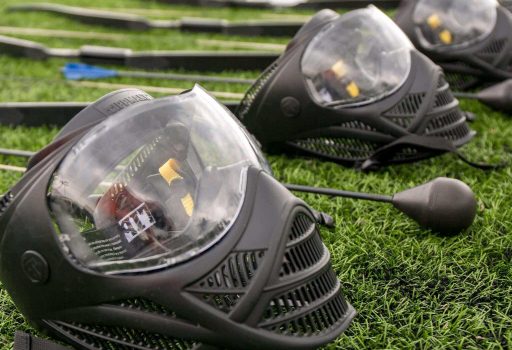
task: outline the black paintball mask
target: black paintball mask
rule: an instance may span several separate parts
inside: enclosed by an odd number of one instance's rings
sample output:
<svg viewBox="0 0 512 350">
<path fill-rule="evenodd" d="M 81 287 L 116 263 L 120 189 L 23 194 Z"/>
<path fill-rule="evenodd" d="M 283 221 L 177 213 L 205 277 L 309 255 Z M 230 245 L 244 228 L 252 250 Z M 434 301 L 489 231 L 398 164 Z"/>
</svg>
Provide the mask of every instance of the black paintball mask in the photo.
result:
<svg viewBox="0 0 512 350">
<path fill-rule="evenodd" d="M 78 114 L 61 132 L 52 143 L 33 158 L 25 175 L 0 202 L 0 276 L 4 286 L 21 312 L 31 323 L 73 346 L 82 349 L 313 349 L 332 341 L 347 328 L 356 311 L 342 297 L 340 283 L 330 264 L 330 255 L 321 239 L 313 211 L 272 177 L 267 164 L 251 138 L 232 115 L 201 88 L 197 87 L 183 95 L 155 100 L 140 90 L 123 90 L 107 95 Z"/>
<path fill-rule="evenodd" d="M 495 0 L 411 0 L 402 2 L 398 10 L 395 21 L 408 36 L 417 48 L 428 56 L 435 62 L 441 65 L 451 86 L 457 90 L 464 90 L 482 88 L 501 81 L 512 78 L 512 41 L 510 37 L 512 30 L 512 14 Z"/>
<path fill-rule="evenodd" d="M 469 142 L 475 134 L 466 123 L 468 114 L 460 110 L 458 101 L 454 97 L 440 67 L 416 50 L 402 31 L 383 13 L 374 6 L 341 15 L 329 10 L 321 11 L 301 29 L 278 60 L 266 70 L 245 96 L 238 111 L 239 118 L 267 150 L 290 151 L 320 157 L 369 170 L 388 164 L 414 161 L 447 152 L 457 152 L 457 148 Z"/>
</svg>

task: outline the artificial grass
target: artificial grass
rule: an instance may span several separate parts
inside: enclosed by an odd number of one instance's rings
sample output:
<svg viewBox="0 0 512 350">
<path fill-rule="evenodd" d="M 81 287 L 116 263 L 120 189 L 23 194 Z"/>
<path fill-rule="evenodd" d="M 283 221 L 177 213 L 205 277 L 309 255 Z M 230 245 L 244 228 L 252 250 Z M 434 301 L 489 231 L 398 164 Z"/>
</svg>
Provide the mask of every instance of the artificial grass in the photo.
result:
<svg viewBox="0 0 512 350">
<path fill-rule="evenodd" d="M 376 173 L 364 174 L 329 162 L 272 155 L 269 159 L 277 178 L 286 182 L 390 194 L 425 182 L 438 176 L 448 176 L 461 179 L 471 186 L 479 199 L 478 216 L 474 225 L 464 233 L 453 237 L 440 237 L 422 229 L 387 205 L 306 195 L 301 196 L 311 205 L 334 216 L 337 224 L 335 229 L 321 231 L 331 253 L 333 265 L 342 282 L 345 295 L 359 313 L 350 328 L 327 348 L 423 349 L 438 348 L 480 349 L 506 349 L 512 347 L 512 174 L 511 168 L 487 172 L 471 168 L 449 155 L 411 164 L 390 167 Z M 59 68 L 66 62 L 62 60 L 37 61 L 0 57 L 0 101 L 93 101 L 109 91 L 71 87 L 60 77 Z M 480 134 L 462 150 L 473 159 L 497 161 L 506 157 L 512 144 L 512 117 L 493 112 L 475 101 L 463 101 L 462 106 L 479 116 L 472 126 Z M 55 47 L 77 47 L 84 44 L 95 44 L 130 47 L 136 49 L 200 49 L 194 40 L 200 38 L 229 39 L 218 35 L 194 34 L 157 30 L 152 32 L 130 33 L 124 41 L 116 42 L 30 38 Z M 220 9 L 199 9 L 185 6 L 171 7 L 156 2 L 128 0 L 60 0 L 65 4 L 96 7 L 121 7 L 161 9 L 176 9 L 201 16 L 220 16 L 236 20 L 263 18 L 271 11 Z M 0 17 L 0 27 L 6 25 L 124 33 L 123 31 L 79 24 L 59 16 L 47 14 L 5 13 Z M 50 141 L 58 130 L 51 128 L 0 127 L 0 147 L 36 150 Z M 6 291 L 0 288 L 0 350 L 9 350 L 15 329 L 30 329 L 16 309 Z M 111 79 L 112 82 L 189 88 L 192 83 L 136 79 Z M 4 192 L 19 178 L 20 174 L 0 172 L 0 192 Z M 209 90 L 243 92 L 246 87 L 242 85 L 204 84 Z M 0 163 L 23 166 L 24 160 L 12 157 L 0 157 Z M 257 77 L 257 72 L 239 73 L 225 72 L 231 76 Z M 311 12 L 287 10 L 281 13 L 307 15 Z M 3 0 L 2 5 L 15 4 L 16 0 Z M 258 38 L 254 40 L 269 42 L 270 38 Z M 285 43 L 283 39 L 273 39 L 272 42 Z"/>
</svg>

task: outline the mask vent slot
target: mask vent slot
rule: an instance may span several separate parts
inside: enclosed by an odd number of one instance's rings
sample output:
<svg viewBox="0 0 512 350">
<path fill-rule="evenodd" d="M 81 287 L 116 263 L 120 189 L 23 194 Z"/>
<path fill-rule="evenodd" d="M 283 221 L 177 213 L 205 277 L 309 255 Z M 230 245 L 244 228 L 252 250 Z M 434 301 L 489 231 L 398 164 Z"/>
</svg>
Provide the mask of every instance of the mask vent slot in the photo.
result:
<svg viewBox="0 0 512 350">
<path fill-rule="evenodd" d="M 133 299 L 128 299 L 121 301 L 110 303 L 110 305 L 119 306 L 125 308 L 134 309 L 150 313 L 155 313 L 157 314 L 175 318 L 176 314 L 173 312 L 168 310 L 164 307 L 144 298 L 131 298 Z"/>
<path fill-rule="evenodd" d="M 289 241 L 293 241 L 303 236 L 309 232 L 315 229 L 315 224 L 313 220 L 308 216 L 303 213 L 298 214 L 293 223 L 291 229 L 289 236 Z"/>
<path fill-rule="evenodd" d="M 427 134 L 435 133 L 436 130 L 444 128 L 452 124 L 455 124 L 459 122 L 464 118 L 462 114 L 459 110 L 453 110 L 448 113 L 440 115 L 431 120 L 428 124 L 425 130 Z"/>
<path fill-rule="evenodd" d="M 269 327 L 267 329 L 273 332 L 289 336 L 307 336 L 316 335 L 327 331 L 341 320 L 344 320 L 347 310 L 347 305 L 341 294 L 337 294 L 335 297 L 320 307 L 298 318 Z"/>
<path fill-rule="evenodd" d="M 443 88 L 449 83 L 446 80 L 445 76 L 442 73 L 439 77 L 438 82 L 437 89 Z"/>
<path fill-rule="evenodd" d="M 353 129 L 371 131 L 376 131 L 376 129 L 371 126 L 359 121 L 349 121 L 351 122 L 342 123 L 340 126 L 340 127 L 348 129 Z"/>
<path fill-rule="evenodd" d="M 291 145 L 302 150 L 307 151 L 329 158 L 339 159 L 349 161 L 355 161 L 367 158 L 374 153 L 374 151 L 382 145 L 374 142 L 351 138 L 342 138 L 320 137 L 318 138 L 307 138 L 288 143 Z"/>
<path fill-rule="evenodd" d="M 422 104 L 425 97 L 425 93 L 416 93 L 408 95 L 396 105 L 383 114 L 386 116 L 392 117 L 401 116 L 410 116 L 412 117 L 416 115 Z"/>
<path fill-rule="evenodd" d="M 349 307 L 341 294 L 341 285 L 328 259 L 321 259 L 324 254 L 328 254 L 313 220 L 307 213 L 301 212 L 296 215 L 290 229 L 287 246 L 281 272 L 281 278 L 284 271 L 290 270 L 286 277 L 278 279 L 276 287 L 268 286 L 272 294 L 265 300 L 269 300 L 258 326 L 270 332 L 285 336 L 313 336 L 330 332 L 337 326 L 347 321 Z M 297 273 L 308 267 L 304 265 L 317 267 L 309 273 Z M 307 261 L 306 265 L 296 264 L 296 260 Z"/>
<path fill-rule="evenodd" d="M 52 324 L 68 338 L 70 338 L 79 343 L 85 344 L 92 349 L 105 349 L 128 350 L 138 349 L 165 350 L 187 350 L 192 349 L 198 344 L 191 341 L 187 341 L 162 335 L 124 327 L 119 327 L 92 325 L 88 325 L 77 323 L 70 323 L 56 322 Z"/>
<path fill-rule="evenodd" d="M 457 91 L 465 90 L 476 87 L 481 83 L 477 76 L 479 71 L 466 64 L 462 62 L 451 62 L 445 65 L 441 64 L 445 74 L 445 77 L 451 88 Z"/>
<path fill-rule="evenodd" d="M 504 38 L 502 39 L 494 40 L 487 46 L 475 55 L 484 59 L 491 59 L 498 55 L 502 52 L 506 45 L 508 41 L 508 40 Z"/>
<path fill-rule="evenodd" d="M 213 293 L 210 294 L 206 293 L 193 293 L 194 295 L 208 304 L 221 311 L 227 313 L 231 312 L 237 304 L 239 300 L 243 297 L 243 293 L 232 293 L 234 294 L 221 293 L 217 294 Z"/>
<path fill-rule="evenodd" d="M 448 88 L 443 91 L 437 93 L 435 97 L 434 106 L 434 108 L 445 106 L 453 102 L 454 101 L 454 97 L 450 89 Z"/>
<path fill-rule="evenodd" d="M 288 292 L 282 294 L 272 298 L 264 314 L 263 318 L 266 324 L 271 320 L 278 320 L 283 318 L 303 311 L 304 309 L 313 308 L 319 304 L 338 287 L 339 283 L 335 274 L 330 265 L 325 272 L 314 280 Z"/>
<path fill-rule="evenodd" d="M 227 291 L 234 288 L 246 288 L 256 273 L 259 266 L 264 256 L 264 251 L 248 251 L 246 252 L 241 252 L 231 253 L 229 257 L 205 277 L 193 285 L 191 289 L 195 290 L 200 289 L 206 291 L 224 290 Z"/>
<path fill-rule="evenodd" d="M 300 216 L 295 218 L 291 231 L 292 231 L 291 236 L 298 236 L 295 239 L 288 242 L 284 255 L 284 259 L 281 267 L 280 274 L 281 279 L 298 273 L 316 265 L 320 262 L 322 258 L 327 252 L 318 232 L 315 225 L 304 226 L 295 225 L 300 220 Z M 292 230 L 294 226 L 301 229 L 294 234 Z"/>
<path fill-rule="evenodd" d="M 237 115 L 240 120 L 244 120 L 245 117 L 251 108 L 254 101 L 267 81 L 271 77 L 278 67 L 278 63 L 274 62 L 271 66 L 266 69 L 255 83 L 247 92 L 240 104 L 238 108 Z"/>
<path fill-rule="evenodd" d="M 11 202 L 13 198 L 13 196 L 11 192 L 7 192 L 4 196 L 1 197 L 0 202 L 0 215 L 3 214 Z"/>
<path fill-rule="evenodd" d="M 448 139 L 455 142 L 467 138 L 470 134 L 471 136 L 471 131 L 467 125 L 465 124 L 461 124 L 449 130 L 430 134 L 432 136 L 440 137 Z"/>
<path fill-rule="evenodd" d="M 199 299 L 217 309 L 224 312 L 229 313 L 242 298 L 251 280 L 252 280 L 261 264 L 264 257 L 264 251 L 256 250 L 254 251 L 236 252 L 232 253 L 218 266 L 205 277 L 187 288 L 187 291 Z"/>
</svg>

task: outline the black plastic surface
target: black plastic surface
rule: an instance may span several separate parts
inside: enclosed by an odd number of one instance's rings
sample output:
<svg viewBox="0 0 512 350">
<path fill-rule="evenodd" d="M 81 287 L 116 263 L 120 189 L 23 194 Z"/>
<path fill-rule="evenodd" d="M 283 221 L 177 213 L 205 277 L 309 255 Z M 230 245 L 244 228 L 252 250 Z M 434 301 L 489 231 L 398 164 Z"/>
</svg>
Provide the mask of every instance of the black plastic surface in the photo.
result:
<svg viewBox="0 0 512 350">
<path fill-rule="evenodd" d="M 201 255 L 173 267 L 147 273 L 113 276 L 94 272 L 81 265 L 61 247 L 47 204 L 48 186 L 56 169 L 71 148 L 91 127 L 115 110 L 110 109 L 129 96 L 140 95 L 138 90 L 111 93 L 82 112 L 63 130 L 44 156 L 30 168 L 9 193 L 9 203 L 0 214 L 0 279 L 18 308 L 33 325 L 44 329 L 78 349 L 130 348 L 151 349 L 157 344 L 163 349 L 315 349 L 335 339 L 350 323 L 356 312 L 342 297 L 340 283 L 331 267 L 329 253 L 322 243 L 312 210 L 274 179 L 259 169 L 248 168 L 245 198 L 240 213 L 224 238 Z M 21 256 L 28 250 L 38 250 L 47 263 L 51 273 L 45 284 L 34 284 L 22 273 Z M 300 294 L 301 287 L 314 292 L 309 296 Z M 282 302 L 295 304 L 294 308 L 281 308 Z"/>
<path fill-rule="evenodd" d="M 91 46 L 84 46 L 78 50 L 58 49 L 49 49 L 35 42 L 7 37 L 0 35 L 0 53 L 16 57 L 26 57 L 34 59 L 46 59 L 52 57 L 61 57 L 77 59 L 87 63 L 120 65 L 137 68 L 148 69 L 183 69 L 201 71 L 249 70 L 263 70 L 268 66 L 279 56 L 275 53 L 232 51 L 233 52 L 205 51 L 198 52 L 188 51 L 146 51 L 134 52 L 129 49 Z"/>
<path fill-rule="evenodd" d="M 424 227 L 429 227 L 434 231 L 443 234 L 453 234 L 458 233 L 467 228 L 472 224 L 476 215 L 477 202 L 475 196 L 470 187 L 458 180 L 446 178 L 438 178 L 428 183 L 405 191 L 397 194 L 393 198 L 393 205 L 405 213 L 419 223 Z"/>
<path fill-rule="evenodd" d="M 491 33 L 482 41 L 466 46 L 446 48 L 442 47 L 436 48 L 428 48 L 421 39 L 413 19 L 413 14 L 418 0 L 403 0 L 396 14 L 395 21 L 409 37 L 417 49 L 421 51 L 442 67 L 450 84 L 454 89 L 463 91 L 468 90 L 480 89 L 488 85 L 512 78 L 512 72 L 509 64 L 512 58 L 512 41 L 509 36 L 512 31 L 512 13 L 499 4 L 497 8 L 497 22 Z"/>
<path fill-rule="evenodd" d="M 396 140 L 407 135 L 429 135 L 444 138 L 459 147 L 470 141 L 474 135 L 467 124 L 465 117 L 444 78 L 442 70 L 424 55 L 415 50 L 411 51 L 411 71 L 404 84 L 391 95 L 367 105 L 345 107 L 331 106 L 322 106 L 314 101 L 308 90 L 301 69 L 301 59 L 310 40 L 325 26 L 339 17 L 335 12 L 324 10 L 313 17 L 298 33 L 288 46 L 286 51 L 265 71 L 254 85 L 249 89 L 241 103 L 237 114 L 248 129 L 268 151 L 299 153 L 331 160 L 346 165 L 359 167 L 377 151 Z M 434 156 L 441 152 L 411 147 L 403 147 L 392 154 L 381 165 L 414 161 Z M 292 99 L 301 103 L 293 106 L 293 117 L 282 106 Z"/>
</svg>

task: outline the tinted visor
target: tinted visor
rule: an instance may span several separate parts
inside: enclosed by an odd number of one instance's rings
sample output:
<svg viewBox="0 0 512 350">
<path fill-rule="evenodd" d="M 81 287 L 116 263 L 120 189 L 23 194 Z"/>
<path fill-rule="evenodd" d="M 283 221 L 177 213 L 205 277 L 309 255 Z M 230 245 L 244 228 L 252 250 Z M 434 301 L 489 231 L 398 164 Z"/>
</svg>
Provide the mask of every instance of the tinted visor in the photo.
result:
<svg viewBox="0 0 512 350">
<path fill-rule="evenodd" d="M 319 104 L 326 105 L 349 105 L 369 103 L 382 98 L 391 94 L 403 85 L 409 74 L 411 64 L 410 51 L 413 47 L 409 40 L 390 18 L 375 7 L 371 6 L 367 8 L 350 12 L 325 27 L 309 44 L 303 56 L 301 65 L 310 93 Z"/>
<path fill-rule="evenodd" d="M 59 233 L 63 248 L 81 264 L 91 269 L 112 273 L 144 271 L 173 265 L 197 255 L 222 238 L 236 218 L 244 199 L 247 167 L 265 168 L 262 158 L 238 122 L 228 111 L 199 87 L 183 95 L 145 102 L 125 109 L 110 117 L 87 133 L 69 152 L 54 175 L 49 191 L 49 206 Z"/>
<path fill-rule="evenodd" d="M 419 35 L 421 39 L 421 44 L 426 47 L 464 47 L 481 41 L 491 33 L 495 26 L 497 18 L 497 2 L 494 0 L 420 0 L 416 6 L 413 17 Z"/>
</svg>

